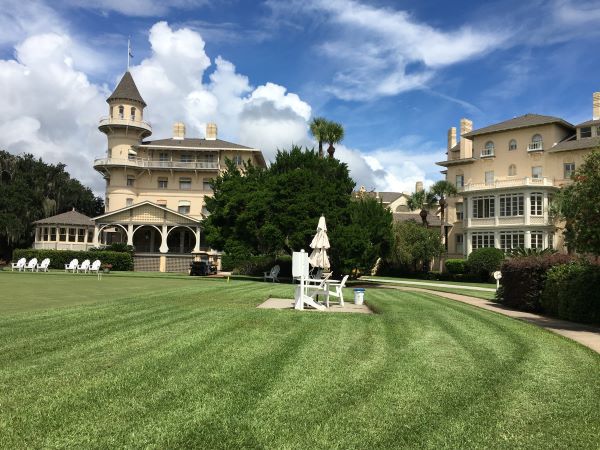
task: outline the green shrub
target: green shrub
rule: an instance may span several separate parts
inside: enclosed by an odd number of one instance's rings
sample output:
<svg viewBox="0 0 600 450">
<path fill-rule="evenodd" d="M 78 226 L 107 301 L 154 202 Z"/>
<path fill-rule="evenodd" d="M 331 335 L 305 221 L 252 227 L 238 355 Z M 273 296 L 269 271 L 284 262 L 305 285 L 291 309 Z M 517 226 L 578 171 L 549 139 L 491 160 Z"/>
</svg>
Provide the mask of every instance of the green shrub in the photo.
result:
<svg viewBox="0 0 600 450">
<path fill-rule="evenodd" d="M 553 267 L 548 270 L 542 293 L 541 304 L 546 313 L 567 320 L 588 323 L 600 324 L 600 267 L 583 261 L 579 261 Z"/>
<path fill-rule="evenodd" d="M 499 270 L 503 260 L 506 258 L 502 250 L 491 247 L 492 248 L 480 248 L 472 251 L 468 257 L 467 264 L 469 273 L 479 276 L 482 280 L 487 281 L 493 272 Z"/>
<path fill-rule="evenodd" d="M 277 257 L 263 255 L 242 257 L 224 254 L 221 261 L 223 270 L 232 272 L 237 275 L 262 276 L 264 272 L 269 272 L 274 265 L 280 265 L 280 277 L 291 277 L 291 257 L 286 255 Z"/>
<path fill-rule="evenodd" d="M 125 243 L 113 243 L 105 247 L 95 247 L 88 250 L 96 252 L 99 251 L 106 251 L 121 252 L 125 252 L 129 253 L 133 255 L 135 251 L 134 247 Z"/>
<path fill-rule="evenodd" d="M 512 258 L 505 261 L 502 265 L 501 270 L 502 274 L 501 283 L 502 289 L 498 294 L 497 301 L 510 307 L 525 311 L 539 312 L 542 310 L 541 301 L 541 297 L 547 270 L 555 266 L 567 263 L 573 259 L 570 256 L 562 254 L 552 254 L 546 255 Z"/>
<path fill-rule="evenodd" d="M 447 259 L 445 263 L 446 268 L 447 272 L 453 275 L 462 274 L 466 273 L 467 269 L 467 261 L 464 259 Z"/>
<path fill-rule="evenodd" d="M 112 264 L 112 270 L 119 271 L 129 271 L 133 270 L 133 257 L 130 253 L 101 250 L 78 251 L 66 250 L 23 249 L 15 249 L 13 252 L 13 260 L 15 261 L 23 257 L 27 259 L 36 258 L 40 261 L 46 258 L 50 258 L 50 268 L 55 269 L 64 269 L 65 264 L 67 264 L 73 259 L 77 259 L 80 263 L 86 259 L 93 260 L 98 259 L 104 264 Z"/>
</svg>

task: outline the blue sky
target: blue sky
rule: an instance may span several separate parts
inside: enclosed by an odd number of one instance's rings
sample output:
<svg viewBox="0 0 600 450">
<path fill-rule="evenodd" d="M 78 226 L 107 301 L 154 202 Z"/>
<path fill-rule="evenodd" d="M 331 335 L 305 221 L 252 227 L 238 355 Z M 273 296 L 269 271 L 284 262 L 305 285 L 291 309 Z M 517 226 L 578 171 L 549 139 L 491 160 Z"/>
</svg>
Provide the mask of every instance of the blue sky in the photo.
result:
<svg viewBox="0 0 600 450">
<path fill-rule="evenodd" d="M 14 153 L 31 152 L 49 160 L 67 162 L 70 171 L 99 192 L 102 180 L 91 168 L 92 159 L 103 154 L 107 142 L 95 127 L 107 108 L 103 100 L 125 70 L 127 39 L 130 35 L 134 54 L 131 70 L 148 105 L 147 116 L 153 124 L 155 137 L 169 136 L 172 123 L 182 119 L 188 126 L 188 135 L 202 135 L 205 122 L 217 121 L 221 138 L 261 148 L 269 159 L 277 148 L 288 148 L 292 142 L 312 146 L 306 123 L 314 116 L 323 116 L 343 123 L 347 134 L 335 155 L 348 163 L 356 183 L 380 190 L 412 190 L 416 180 L 434 181 L 441 176 L 434 162 L 445 157 L 446 131 L 464 116 L 473 120 L 476 128 L 529 112 L 556 115 L 575 123 L 591 118 L 591 93 L 600 90 L 600 59 L 596 58 L 600 28 L 600 1 L 551 0 L 479 2 L 328 0 L 247 1 L 170 0 L 27 1 L 1 0 L 0 28 L 0 146 Z"/>
</svg>

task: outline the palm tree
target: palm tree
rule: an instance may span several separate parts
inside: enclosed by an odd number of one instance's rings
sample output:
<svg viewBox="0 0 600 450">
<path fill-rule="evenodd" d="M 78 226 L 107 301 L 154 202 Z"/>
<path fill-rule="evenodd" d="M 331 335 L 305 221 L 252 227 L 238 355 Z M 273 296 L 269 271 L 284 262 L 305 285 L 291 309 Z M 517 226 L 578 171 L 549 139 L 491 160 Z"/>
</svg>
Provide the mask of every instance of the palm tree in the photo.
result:
<svg viewBox="0 0 600 450">
<path fill-rule="evenodd" d="M 329 158 L 333 158 L 335 150 L 334 145 L 342 141 L 344 137 L 344 129 L 342 125 L 336 122 L 328 121 L 325 127 L 325 142 L 329 143 L 328 154 L 329 154 Z"/>
<path fill-rule="evenodd" d="M 430 191 L 421 190 L 412 194 L 408 200 L 407 205 L 411 211 L 420 210 L 419 214 L 422 220 L 423 226 L 427 227 L 428 225 L 427 217 L 429 212 L 428 210 L 436 206 L 437 200 L 434 194 Z"/>
<path fill-rule="evenodd" d="M 451 183 L 445 180 L 441 180 L 432 185 L 431 191 L 435 196 L 438 200 L 439 205 L 440 209 L 440 217 L 441 221 L 440 228 L 440 239 L 442 244 L 445 244 L 445 234 L 444 230 L 445 226 L 445 211 L 447 204 L 447 197 L 453 196 L 457 194 L 457 190 L 455 186 Z M 443 269 L 443 259 L 444 258 L 440 257 L 440 273 Z"/>
<path fill-rule="evenodd" d="M 318 142 L 318 153 L 319 157 L 323 158 L 323 143 L 325 139 L 325 133 L 328 122 L 325 118 L 321 117 L 314 117 L 310 124 L 310 131 L 313 136 Z"/>
</svg>

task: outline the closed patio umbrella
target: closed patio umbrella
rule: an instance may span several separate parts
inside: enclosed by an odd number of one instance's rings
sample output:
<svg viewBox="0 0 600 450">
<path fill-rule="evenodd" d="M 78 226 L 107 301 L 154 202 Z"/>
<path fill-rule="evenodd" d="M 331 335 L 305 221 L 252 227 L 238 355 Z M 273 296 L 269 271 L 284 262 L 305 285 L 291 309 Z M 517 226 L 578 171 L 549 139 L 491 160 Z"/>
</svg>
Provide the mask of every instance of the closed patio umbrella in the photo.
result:
<svg viewBox="0 0 600 450">
<path fill-rule="evenodd" d="M 309 258 L 309 262 L 313 267 L 317 267 L 329 270 L 330 266 L 329 259 L 327 255 L 327 251 L 330 247 L 327 231 L 325 217 L 322 215 L 319 220 L 317 228 L 317 232 L 310 245 L 313 250 Z"/>
</svg>

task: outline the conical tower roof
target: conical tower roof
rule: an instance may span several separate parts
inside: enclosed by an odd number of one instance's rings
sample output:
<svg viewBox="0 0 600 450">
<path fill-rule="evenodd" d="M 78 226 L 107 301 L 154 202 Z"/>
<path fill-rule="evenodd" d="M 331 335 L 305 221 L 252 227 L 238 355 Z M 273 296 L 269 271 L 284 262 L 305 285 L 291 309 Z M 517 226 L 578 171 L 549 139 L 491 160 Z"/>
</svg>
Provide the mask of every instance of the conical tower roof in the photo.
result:
<svg viewBox="0 0 600 450">
<path fill-rule="evenodd" d="M 108 97 L 107 102 L 114 100 L 128 100 L 140 102 L 145 108 L 146 104 L 141 96 L 135 83 L 129 71 L 127 71 L 123 76 L 112 94 Z"/>
</svg>

